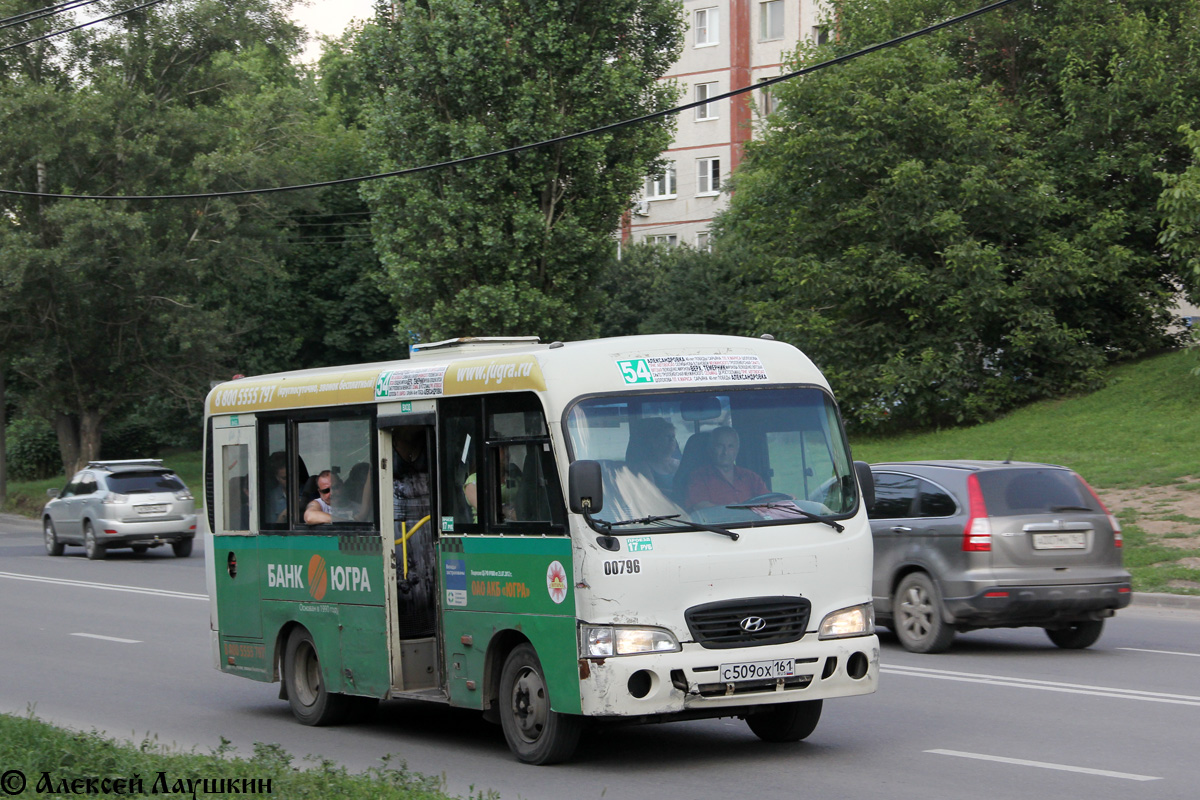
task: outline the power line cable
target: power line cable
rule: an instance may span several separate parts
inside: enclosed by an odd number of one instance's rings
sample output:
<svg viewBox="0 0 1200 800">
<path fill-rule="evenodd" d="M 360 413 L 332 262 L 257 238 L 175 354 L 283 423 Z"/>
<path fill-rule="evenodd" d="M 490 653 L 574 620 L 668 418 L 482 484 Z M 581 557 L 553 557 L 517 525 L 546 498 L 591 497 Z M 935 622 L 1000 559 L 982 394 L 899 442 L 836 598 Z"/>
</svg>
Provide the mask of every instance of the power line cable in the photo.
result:
<svg viewBox="0 0 1200 800">
<path fill-rule="evenodd" d="M 61 4 L 23 13 L 4 19 L 0 19 L 0 29 L 3 29 L 49 17 L 99 2 L 101 0 L 71 0 Z"/>
<path fill-rule="evenodd" d="M 1021 0 L 1000 0 L 991 4 L 895 38 L 798 70 L 719 95 L 661 111 L 533 143 L 467 157 L 375 174 L 288 186 L 200 193 L 152 195 L 71 195 L 0 189 L 0 194 L 55 199 L 86 200 L 182 200 L 233 197 L 286 192 L 328 187 L 409 175 L 510 155 L 563 143 L 588 136 L 604 133 L 671 115 L 845 63 L 941 30 L 1010 5 Z M 148 6 L 164 0 L 153 0 Z"/>
<path fill-rule="evenodd" d="M 41 41 L 106 21 L 165 2 L 167 0 L 150 0 L 150 2 L 121 11 L 108 16 L 89 21 L 73 27 L 64 29 L 0 48 L 0 53 L 26 45 Z"/>
</svg>

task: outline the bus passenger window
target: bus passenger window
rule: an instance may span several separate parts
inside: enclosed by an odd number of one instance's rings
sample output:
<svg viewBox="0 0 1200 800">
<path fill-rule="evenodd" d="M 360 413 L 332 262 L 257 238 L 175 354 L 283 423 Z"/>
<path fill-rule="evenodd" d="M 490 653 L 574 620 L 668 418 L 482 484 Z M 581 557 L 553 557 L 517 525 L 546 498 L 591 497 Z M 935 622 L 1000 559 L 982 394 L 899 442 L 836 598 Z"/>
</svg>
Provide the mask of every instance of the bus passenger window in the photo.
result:
<svg viewBox="0 0 1200 800">
<path fill-rule="evenodd" d="M 500 445 L 493 450 L 497 467 L 492 472 L 499 478 L 494 497 L 499 498 L 499 507 L 495 518 L 497 522 L 551 522 L 550 505 L 541 455 L 542 444 Z"/>
<path fill-rule="evenodd" d="M 330 524 L 352 530 L 360 530 L 365 527 L 376 528 L 378 524 L 377 495 L 374 489 L 377 478 L 373 468 L 374 452 L 371 420 L 362 417 L 296 422 L 294 446 L 300 461 L 310 470 L 310 477 L 300 491 L 299 523 L 318 525 Z"/>
<path fill-rule="evenodd" d="M 222 473 L 226 492 L 224 505 L 225 509 L 224 522 L 225 531 L 249 531 L 249 510 L 250 506 L 249 489 L 249 446 L 240 445 L 227 445 L 222 448 Z"/>
</svg>

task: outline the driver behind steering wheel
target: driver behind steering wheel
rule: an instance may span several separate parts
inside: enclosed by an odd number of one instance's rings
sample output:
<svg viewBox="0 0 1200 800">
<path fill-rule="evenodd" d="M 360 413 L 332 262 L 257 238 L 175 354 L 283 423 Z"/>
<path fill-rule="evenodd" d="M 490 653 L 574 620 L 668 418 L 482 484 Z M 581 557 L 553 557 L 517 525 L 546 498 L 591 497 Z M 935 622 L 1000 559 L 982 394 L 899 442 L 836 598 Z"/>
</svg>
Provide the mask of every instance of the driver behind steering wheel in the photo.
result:
<svg viewBox="0 0 1200 800">
<path fill-rule="evenodd" d="M 761 476 L 751 470 L 736 465 L 736 460 L 740 445 L 739 434 L 732 427 L 720 427 L 713 430 L 710 437 L 709 463 L 696 469 L 692 474 L 688 483 L 686 505 L 690 510 L 738 503 L 770 492 Z"/>
</svg>

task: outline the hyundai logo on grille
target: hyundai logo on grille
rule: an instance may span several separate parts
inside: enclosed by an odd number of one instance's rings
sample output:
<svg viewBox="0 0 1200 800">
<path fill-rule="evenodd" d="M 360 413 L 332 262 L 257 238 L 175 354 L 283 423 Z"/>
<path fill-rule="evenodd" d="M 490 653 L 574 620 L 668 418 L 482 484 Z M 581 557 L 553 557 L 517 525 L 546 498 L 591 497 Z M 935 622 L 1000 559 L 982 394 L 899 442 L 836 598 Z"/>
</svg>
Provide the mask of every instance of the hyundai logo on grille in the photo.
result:
<svg viewBox="0 0 1200 800">
<path fill-rule="evenodd" d="M 740 620 L 739 627 L 749 633 L 759 632 L 765 629 L 767 623 L 763 618 L 755 616 L 750 616 Z"/>
</svg>

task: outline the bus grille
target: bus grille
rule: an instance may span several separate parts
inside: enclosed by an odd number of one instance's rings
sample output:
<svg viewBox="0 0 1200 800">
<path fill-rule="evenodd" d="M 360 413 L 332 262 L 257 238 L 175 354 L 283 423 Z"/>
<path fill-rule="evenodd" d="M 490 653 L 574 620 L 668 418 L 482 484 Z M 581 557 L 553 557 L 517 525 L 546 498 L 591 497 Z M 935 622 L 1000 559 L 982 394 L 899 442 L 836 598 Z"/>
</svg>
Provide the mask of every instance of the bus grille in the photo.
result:
<svg viewBox="0 0 1200 800">
<path fill-rule="evenodd" d="M 770 597 L 766 598 L 747 598 L 695 606 L 685 611 L 685 620 L 695 641 L 707 649 L 721 649 L 778 644 L 797 641 L 804 636 L 811 610 L 810 601 L 802 597 Z"/>
</svg>

